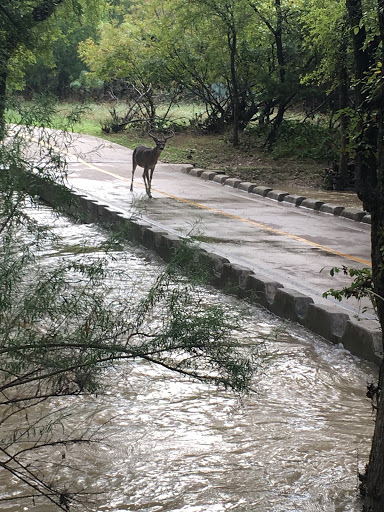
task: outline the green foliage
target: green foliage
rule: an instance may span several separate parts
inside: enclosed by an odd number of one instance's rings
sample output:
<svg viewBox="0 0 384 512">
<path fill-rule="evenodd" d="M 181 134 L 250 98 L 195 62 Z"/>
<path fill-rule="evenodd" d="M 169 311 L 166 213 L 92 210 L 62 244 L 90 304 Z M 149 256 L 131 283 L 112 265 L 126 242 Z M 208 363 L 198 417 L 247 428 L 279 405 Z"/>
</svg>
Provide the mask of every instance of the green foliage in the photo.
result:
<svg viewBox="0 0 384 512">
<path fill-rule="evenodd" d="M 331 89 L 338 85 L 339 77 L 337 71 L 340 66 L 340 59 L 346 59 L 341 50 L 344 42 L 347 45 L 348 39 L 347 27 L 345 21 L 345 4 L 342 2 L 335 2 L 331 0 L 309 0 L 306 4 L 306 8 L 302 15 L 304 43 L 315 55 L 315 66 L 306 70 L 303 79 L 306 82 L 313 82 L 317 84 L 325 83 Z M 351 66 L 350 54 L 348 54 L 348 61 L 342 64 Z"/>
<path fill-rule="evenodd" d="M 331 289 L 323 293 L 323 297 L 327 298 L 330 296 L 341 302 L 345 297 L 347 299 L 352 297 L 358 300 L 365 298 L 369 298 L 371 302 L 376 312 L 377 312 L 376 302 L 378 297 L 374 290 L 372 271 L 370 268 L 365 268 L 359 269 L 342 266 L 341 268 L 335 267 L 330 270 L 330 274 L 332 277 L 340 272 L 350 277 L 352 281 L 350 286 L 339 289 Z"/>
<path fill-rule="evenodd" d="M 61 99 L 65 99 L 73 94 L 72 83 L 82 79 L 81 75 L 84 66 L 81 62 L 77 51 L 77 47 L 80 42 L 86 38 L 94 35 L 96 31 L 92 25 L 79 26 L 77 22 L 63 17 L 58 20 L 58 25 L 60 30 L 56 39 L 52 42 L 51 55 L 49 59 L 45 56 L 37 55 L 34 62 L 25 67 L 25 82 L 23 90 L 24 95 L 41 94 L 53 95 Z M 81 83 L 82 86 L 87 87 L 86 91 L 90 93 L 96 92 L 100 90 L 100 84 L 90 85 Z"/>
<path fill-rule="evenodd" d="M 274 158 L 280 158 L 289 156 L 301 158 L 309 158 L 323 160 L 327 158 L 332 159 L 337 158 L 337 145 L 334 143 L 337 138 L 337 131 L 332 131 L 327 127 L 322 124 L 308 121 L 284 120 L 281 125 L 276 142 L 271 153 Z M 259 126 L 254 131 L 260 137 L 264 135 L 269 128 L 266 126 Z"/>
<path fill-rule="evenodd" d="M 41 257 L 54 239 L 49 230 L 34 221 L 29 209 L 40 205 L 33 191 L 36 175 L 49 187 L 51 181 L 65 183 L 66 163 L 54 149 L 58 145 L 68 145 L 69 141 L 62 132 L 58 142 L 56 133 L 23 125 L 12 127 L 12 137 L 7 138 L 0 148 L 2 167 L 0 175 L 0 351 L 2 358 L 0 373 L 0 452 L 3 456 L 1 466 L 19 480 L 23 495 L 28 496 L 32 488 L 36 504 L 42 496 L 58 509 L 68 510 L 70 499 L 74 498 L 69 481 L 75 468 L 64 468 L 58 485 L 51 477 L 52 466 L 46 462 L 47 450 L 55 446 L 67 446 L 90 441 L 89 425 L 73 432 L 67 430 L 65 421 L 80 395 L 103 391 L 102 377 L 113 365 L 124 361 L 127 365 L 139 358 L 194 379 L 231 389 L 240 394 L 249 391 L 257 354 L 239 346 L 232 333 L 235 322 L 221 306 L 209 305 L 200 299 L 196 283 L 202 281 L 202 266 L 192 249 L 185 244 L 144 295 L 142 290 L 127 295 L 127 270 L 111 269 L 109 264 L 118 240 L 120 249 L 123 240 L 115 236 L 111 243 L 85 248 L 70 259 L 62 254 L 54 260 Z M 32 112 L 20 111 L 32 127 L 35 121 L 49 126 L 54 110 L 52 103 L 33 104 Z M 180 275 L 179 269 L 188 260 L 190 281 Z M 26 457 L 34 460 L 33 466 L 25 463 Z M 47 408 L 52 408 L 52 413 L 46 414 Z M 66 200 L 59 195 L 57 201 Z M 28 159 L 23 158 L 28 149 Z"/>
</svg>

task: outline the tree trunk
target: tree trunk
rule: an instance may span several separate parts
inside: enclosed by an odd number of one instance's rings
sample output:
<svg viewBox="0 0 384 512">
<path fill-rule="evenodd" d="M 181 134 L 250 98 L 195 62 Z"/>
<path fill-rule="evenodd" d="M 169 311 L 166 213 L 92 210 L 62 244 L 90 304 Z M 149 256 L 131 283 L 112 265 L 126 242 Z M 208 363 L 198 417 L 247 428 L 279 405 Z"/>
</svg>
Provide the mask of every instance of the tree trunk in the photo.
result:
<svg viewBox="0 0 384 512">
<path fill-rule="evenodd" d="M 384 508 L 384 401 L 383 397 L 384 385 L 384 359 L 380 368 L 379 385 L 378 383 L 379 392 L 377 396 L 377 413 L 374 433 L 369 461 L 366 473 L 362 479 L 362 493 L 365 498 L 363 512 L 383 512 Z M 382 249 L 384 246 L 384 206 L 383 201 L 378 201 L 376 211 L 372 213 L 372 271 L 374 279 L 374 287 L 375 291 L 380 297 L 384 297 L 384 256 Z M 384 168 L 383 170 L 384 159 L 382 138 L 383 132 L 383 119 L 381 119 L 381 128 L 379 136 L 381 135 L 381 155 L 379 156 L 381 164 L 379 171 L 378 197 L 383 197 L 383 184 Z M 384 301 L 379 299 L 377 302 L 378 314 L 382 330 L 384 333 Z"/>
<path fill-rule="evenodd" d="M 6 47 L 0 50 L 0 142 L 3 140 L 6 134 L 6 121 L 5 117 L 6 109 L 6 84 L 8 75 L 8 71 L 9 53 Z"/>
<path fill-rule="evenodd" d="M 384 401 L 381 396 L 379 400 L 378 405 L 373 442 L 366 474 L 363 478 L 362 489 L 362 493 L 365 498 L 364 503 L 363 512 L 383 512 L 384 508 L 384 420 Z M 380 378 L 379 383 L 380 389 L 384 389 L 384 361 L 380 369 Z"/>
<path fill-rule="evenodd" d="M 277 58 L 279 67 L 279 72 L 280 82 L 282 85 L 285 81 L 285 76 L 286 72 L 285 67 L 285 59 L 284 55 L 282 38 L 283 22 L 283 15 L 281 7 L 281 0 L 275 0 L 275 4 L 277 19 L 276 30 L 275 28 L 274 34 L 276 45 Z"/>
<path fill-rule="evenodd" d="M 361 0 L 346 0 L 346 4 L 351 28 L 351 35 L 353 43 L 354 61 L 355 68 L 354 72 L 356 81 L 355 88 L 355 110 L 359 116 L 359 122 L 355 162 L 355 168 L 356 190 L 360 199 L 363 201 L 363 205 L 366 210 L 373 214 L 376 209 L 377 203 L 377 193 L 376 189 L 377 181 L 377 176 L 376 172 L 377 166 L 376 152 L 377 142 L 377 128 L 372 120 L 372 106 L 369 96 L 368 88 L 363 86 L 370 69 L 373 57 L 374 48 L 370 45 L 365 46 L 366 38 L 366 33 L 365 26 L 361 24 L 362 16 L 362 4 Z"/>
<path fill-rule="evenodd" d="M 281 0 L 275 0 L 276 18 L 277 16 L 276 24 L 276 28 L 273 33 L 275 39 L 279 73 L 280 84 L 283 86 L 285 82 L 286 73 L 285 64 L 285 58 L 283 48 L 282 34 L 283 20 L 283 15 L 281 7 Z M 284 119 L 284 114 L 291 99 L 284 98 L 284 93 L 278 100 L 279 104 L 278 111 L 273 123 L 272 128 L 269 133 L 265 145 L 270 150 L 271 150 L 276 141 L 278 131 Z"/>
<path fill-rule="evenodd" d="M 236 147 L 239 143 L 239 89 L 237 79 L 236 64 L 237 42 L 237 32 L 233 24 L 228 34 L 228 42 L 230 49 L 231 54 L 230 59 L 231 76 L 232 86 L 233 119 L 233 143 Z"/>
<path fill-rule="evenodd" d="M 345 190 L 349 184 L 349 176 L 348 169 L 349 155 L 347 152 L 347 148 L 348 138 L 347 131 L 349 123 L 349 118 L 345 113 L 341 113 L 340 119 L 341 142 L 339 164 L 339 173 L 336 180 L 335 186 L 336 190 Z M 349 80 L 348 71 L 346 66 L 347 56 L 347 46 L 346 41 L 343 41 L 340 50 L 340 64 L 338 76 L 339 80 L 338 95 L 338 109 L 342 111 L 348 107 L 348 100 Z"/>
<path fill-rule="evenodd" d="M 278 129 L 279 131 L 280 126 L 283 121 L 285 112 L 287 109 L 290 103 L 296 95 L 294 92 L 291 96 L 282 100 L 283 102 L 279 105 L 277 114 L 273 122 L 272 128 L 268 136 L 264 145 L 270 150 L 272 150 L 272 148 L 277 139 Z"/>
<path fill-rule="evenodd" d="M 4 139 L 6 132 L 6 122 L 5 118 L 6 104 L 6 83 L 7 75 L 6 70 L 3 70 L 3 66 L 1 66 L 0 73 L 0 143 Z"/>
<path fill-rule="evenodd" d="M 272 127 L 270 131 L 266 140 L 265 145 L 268 149 L 268 150 L 272 150 L 273 146 L 275 143 L 277 138 L 277 134 L 284 117 L 284 115 L 286 108 L 286 103 L 284 103 L 279 105 L 277 114 L 273 122 Z"/>
<path fill-rule="evenodd" d="M 375 187 L 376 193 L 376 201 L 372 215 L 372 268 L 375 291 L 380 297 L 384 297 L 384 255 L 383 251 L 384 243 L 384 142 L 384 115 L 382 104 L 384 94 L 382 82 L 372 101 L 372 108 L 377 108 L 378 116 L 377 155 L 377 171 Z M 368 467 L 363 484 L 363 490 L 365 494 L 364 512 L 382 512 L 384 508 L 384 402 L 383 398 L 384 386 L 384 359 L 380 367 L 378 407 L 374 433 Z M 382 59 L 384 55 L 384 0 L 378 0 L 378 13 L 380 32 L 380 37 L 382 44 Z M 384 300 L 379 299 L 377 303 L 379 319 L 384 334 Z M 384 78 L 380 77 L 381 83 Z"/>
<path fill-rule="evenodd" d="M 380 297 L 384 297 L 384 191 L 384 115 L 382 107 L 383 91 L 383 86 L 380 82 L 376 91 L 370 91 L 364 85 L 374 58 L 375 45 L 365 45 L 366 39 L 366 32 L 362 20 L 362 0 L 346 0 L 353 44 L 356 83 L 355 90 L 355 110 L 358 111 L 360 120 L 355 162 L 356 181 L 357 191 L 366 208 L 371 214 L 372 223 L 371 228 L 372 271 L 375 293 Z M 384 508 L 384 402 L 382 395 L 384 388 L 384 361 L 380 369 L 377 399 L 377 415 L 369 462 L 366 473 L 362 479 L 362 493 L 365 497 L 364 506 L 364 512 L 383 512 Z M 384 43 L 384 0 L 378 0 L 378 12 L 381 42 Z M 378 315 L 382 330 L 384 333 L 384 300 L 378 298 L 377 303 Z M 384 81 L 381 75 L 379 81 Z"/>
</svg>

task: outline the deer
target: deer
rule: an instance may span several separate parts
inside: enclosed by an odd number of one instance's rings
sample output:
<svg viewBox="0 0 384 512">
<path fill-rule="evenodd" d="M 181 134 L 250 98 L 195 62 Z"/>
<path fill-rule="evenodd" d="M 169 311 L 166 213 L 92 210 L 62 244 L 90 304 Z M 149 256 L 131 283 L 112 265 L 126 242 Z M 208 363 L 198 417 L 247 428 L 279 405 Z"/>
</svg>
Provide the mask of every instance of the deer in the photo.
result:
<svg viewBox="0 0 384 512">
<path fill-rule="evenodd" d="M 144 168 L 143 178 L 147 194 L 149 198 L 152 198 L 151 189 L 152 178 L 158 159 L 166 144 L 167 140 L 174 136 L 174 130 L 171 135 L 166 138 L 163 133 L 161 139 L 158 138 L 149 131 L 148 134 L 154 141 L 156 145 L 153 149 L 142 145 L 135 148 L 132 159 L 132 176 L 130 190 L 132 193 L 133 189 L 133 184 L 134 174 L 137 166 Z"/>
</svg>

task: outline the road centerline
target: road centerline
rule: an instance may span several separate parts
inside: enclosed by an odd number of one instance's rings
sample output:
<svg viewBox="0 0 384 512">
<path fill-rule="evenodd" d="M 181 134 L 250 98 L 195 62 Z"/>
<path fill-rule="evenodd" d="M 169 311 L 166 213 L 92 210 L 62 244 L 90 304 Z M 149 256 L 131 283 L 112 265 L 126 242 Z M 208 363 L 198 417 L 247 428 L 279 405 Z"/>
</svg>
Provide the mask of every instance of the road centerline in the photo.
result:
<svg viewBox="0 0 384 512">
<path fill-rule="evenodd" d="M 252 225 L 268 232 L 276 234 L 280 236 L 286 237 L 304 244 L 326 252 L 364 265 L 371 266 L 371 262 L 353 255 L 347 254 L 337 250 L 288 232 L 274 228 L 253 220 L 223 211 L 223 210 L 205 205 L 189 199 L 179 197 L 153 187 L 153 191 L 182 203 L 187 204 L 214 213 L 221 215 L 225 217 Z M 131 180 L 120 175 L 104 169 L 73 154 L 68 151 L 60 150 L 64 153 L 77 159 L 77 161 L 96 171 L 126 182 Z M 142 184 L 135 181 L 136 184 L 143 188 Z"/>
</svg>

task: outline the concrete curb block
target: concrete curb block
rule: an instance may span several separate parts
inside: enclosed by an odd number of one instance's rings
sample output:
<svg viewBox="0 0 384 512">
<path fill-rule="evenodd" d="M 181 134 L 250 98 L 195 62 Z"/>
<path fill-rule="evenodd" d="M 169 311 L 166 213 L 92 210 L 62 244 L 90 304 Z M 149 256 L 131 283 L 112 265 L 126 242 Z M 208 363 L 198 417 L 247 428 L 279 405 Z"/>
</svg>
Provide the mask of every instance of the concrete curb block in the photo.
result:
<svg viewBox="0 0 384 512">
<path fill-rule="evenodd" d="M 212 170 L 212 171 L 187 167 L 182 168 L 180 172 L 190 174 L 190 175 L 229 186 L 254 194 L 260 195 L 275 200 L 291 203 L 298 207 L 303 207 L 347 218 L 358 222 L 362 222 L 367 224 L 371 224 L 371 215 L 364 211 L 356 208 L 350 208 L 339 205 L 334 205 L 318 200 L 288 193 L 280 190 L 276 190 L 271 187 L 261 186 L 251 182 L 243 182 L 239 179 L 228 176 L 219 171 Z"/>
<path fill-rule="evenodd" d="M 320 211 L 322 212 L 329 213 L 335 215 L 340 215 L 345 208 L 344 206 L 334 205 L 330 203 L 325 203 L 320 207 Z"/>
<path fill-rule="evenodd" d="M 306 198 L 308 199 L 304 199 L 301 204 L 301 207 L 304 207 L 315 210 L 320 210 L 321 206 L 325 205 L 323 201 L 316 200 L 314 199 L 310 199 Z"/>
<path fill-rule="evenodd" d="M 356 320 L 349 320 L 346 325 L 342 336 L 340 342 L 343 346 L 353 354 L 359 357 L 373 362 L 379 366 L 383 356 L 382 347 L 382 333 L 376 322 L 365 320 L 358 321 Z"/>
<path fill-rule="evenodd" d="M 204 169 L 202 169 L 192 168 L 189 172 L 188 174 L 191 176 L 198 177 L 202 176 L 201 175 L 204 171 Z"/>
<path fill-rule="evenodd" d="M 160 241 L 159 245 L 154 249 L 164 261 L 169 262 L 177 249 L 181 243 L 181 238 L 171 234 L 162 234 L 160 237 Z"/>
<path fill-rule="evenodd" d="M 270 310 L 278 316 L 297 322 L 305 319 L 308 313 L 309 307 L 314 302 L 312 298 L 305 295 L 293 289 L 285 288 L 279 288 L 276 293 L 273 303 L 271 305 Z"/>
<path fill-rule="evenodd" d="M 310 304 L 306 316 L 300 320 L 300 323 L 315 333 L 336 344 L 340 343 L 347 324 L 350 318 L 347 313 L 342 313 L 336 305 L 326 305 Z"/>
<path fill-rule="evenodd" d="M 344 217 L 353 220 L 357 221 L 361 221 L 366 214 L 367 213 L 356 208 L 344 208 L 342 212 L 341 213 L 341 217 Z"/>
<path fill-rule="evenodd" d="M 208 181 L 213 180 L 213 179 L 216 175 L 216 173 L 214 172 L 204 171 L 201 175 L 200 177 L 203 179 Z"/>
<path fill-rule="evenodd" d="M 235 292 L 239 297 L 243 298 L 247 296 L 248 288 L 248 281 L 249 277 L 253 274 L 253 271 L 247 267 L 235 264 L 229 262 L 224 263 L 221 274 L 220 279 L 223 288 L 228 290 L 230 292 Z"/>
<path fill-rule="evenodd" d="M 253 192 L 252 191 L 256 186 L 256 185 L 250 182 L 241 182 L 238 187 L 239 190 L 241 190 L 245 191 L 249 193 Z"/>
<path fill-rule="evenodd" d="M 246 293 L 251 301 L 261 305 L 267 309 L 270 309 L 270 307 L 273 303 L 278 290 L 284 286 L 276 281 L 268 279 L 264 275 L 260 274 L 253 273 L 248 276 Z"/>
<path fill-rule="evenodd" d="M 341 344 L 353 354 L 379 365 L 383 355 L 381 351 L 381 332 L 378 322 L 365 320 L 358 322 L 351 318 L 334 304 L 326 305 L 315 304 L 313 299 L 293 289 L 286 288 L 281 284 L 244 266 L 233 264 L 226 258 L 197 247 L 193 257 L 202 265 L 208 265 L 212 285 L 237 295 L 265 308 L 278 316 L 298 323 L 333 343 Z M 107 206 L 85 196 L 72 192 L 72 199 L 66 207 L 67 213 L 83 218 L 106 227 L 125 232 L 126 238 L 156 252 L 168 263 L 182 242 L 182 238 L 155 227 L 144 221 L 115 212 Z M 58 187 L 47 187 L 43 181 L 38 194 L 48 203 L 55 204 Z"/>
<path fill-rule="evenodd" d="M 192 169 L 194 168 L 193 165 L 185 165 L 187 166 L 183 166 L 180 170 L 180 172 L 185 174 L 189 174 Z"/>
<path fill-rule="evenodd" d="M 280 202 L 283 201 L 284 198 L 289 195 L 288 192 L 283 191 L 279 190 L 273 190 L 269 192 L 268 192 L 266 197 L 270 199 L 272 199 L 276 200 Z"/>
<path fill-rule="evenodd" d="M 214 182 L 217 182 L 221 184 L 224 184 L 227 179 L 229 179 L 229 176 L 224 174 L 216 174 L 216 175 L 213 179 Z"/>
<path fill-rule="evenodd" d="M 236 178 L 229 178 L 225 180 L 224 184 L 225 186 L 229 186 L 234 188 L 238 188 L 241 182 L 242 181 Z"/>
<path fill-rule="evenodd" d="M 286 202 L 291 203 L 298 207 L 298 206 L 302 205 L 301 204 L 306 198 L 303 196 L 289 194 L 283 198 L 283 202 Z"/>
<path fill-rule="evenodd" d="M 273 189 L 269 187 L 261 186 L 256 186 L 252 191 L 253 194 L 262 195 L 260 196 L 266 197 L 268 193 L 272 191 Z"/>
</svg>

